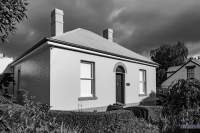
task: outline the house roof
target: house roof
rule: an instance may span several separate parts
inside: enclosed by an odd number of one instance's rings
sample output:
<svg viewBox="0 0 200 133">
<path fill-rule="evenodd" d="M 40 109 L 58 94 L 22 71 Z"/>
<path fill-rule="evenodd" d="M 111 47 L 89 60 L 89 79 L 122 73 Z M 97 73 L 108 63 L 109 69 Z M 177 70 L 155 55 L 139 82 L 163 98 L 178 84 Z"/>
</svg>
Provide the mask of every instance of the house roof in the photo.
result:
<svg viewBox="0 0 200 133">
<path fill-rule="evenodd" d="M 193 62 L 199 65 L 200 65 L 200 60 L 196 59 L 192 59 Z"/>
<path fill-rule="evenodd" d="M 57 36 L 52 37 L 49 39 L 54 39 L 70 43 L 94 49 L 106 52 L 111 53 L 118 55 L 124 56 L 136 59 L 140 61 L 144 61 L 155 65 L 159 65 L 150 59 L 134 52 L 116 43 L 106 39 L 99 35 L 95 33 L 81 28 L 77 28 L 77 29 L 67 32 Z"/>
<path fill-rule="evenodd" d="M 166 80 L 162 82 L 162 84 L 170 78 L 180 70 L 190 62 L 192 62 L 199 66 L 200 66 L 200 60 L 194 59 L 188 59 L 188 61 L 181 66 L 176 66 L 179 67 L 175 72 L 174 70 L 174 73 L 169 76 Z M 172 69 L 173 69 L 173 68 L 172 67 Z"/>
<path fill-rule="evenodd" d="M 179 68 L 183 66 L 185 64 L 182 65 L 169 67 L 167 71 L 167 72 L 171 73 L 169 72 L 176 72 Z M 196 59 L 188 59 L 186 63 L 187 65 L 188 61 L 191 61 L 199 65 L 200 65 L 200 60 Z"/>
<path fill-rule="evenodd" d="M 180 68 L 182 66 L 180 65 L 178 66 L 169 67 L 167 71 L 169 73 L 174 72 Z"/>
<path fill-rule="evenodd" d="M 10 65 L 12 66 L 13 65 L 18 61 L 20 60 L 28 54 L 36 49 L 46 42 L 48 41 L 50 42 L 54 42 L 59 43 L 65 45 L 81 48 L 90 50 L 107 54 L 129 59 L 137 61 L 146 63 L 154 66 L 158 66 L 159 64 L 154 62 L 150 59 L 134 52 L 116 43 L 106 39 L 99 35 L 95 33 L 81 28 L 77 28 L 77 29 L 67 32 L 64 33 L 60 35 L 48 38 L 44 38 L 37 43 L 32 47 L 29 49 L 19 57 L 13 61 Z"/>
</svg>

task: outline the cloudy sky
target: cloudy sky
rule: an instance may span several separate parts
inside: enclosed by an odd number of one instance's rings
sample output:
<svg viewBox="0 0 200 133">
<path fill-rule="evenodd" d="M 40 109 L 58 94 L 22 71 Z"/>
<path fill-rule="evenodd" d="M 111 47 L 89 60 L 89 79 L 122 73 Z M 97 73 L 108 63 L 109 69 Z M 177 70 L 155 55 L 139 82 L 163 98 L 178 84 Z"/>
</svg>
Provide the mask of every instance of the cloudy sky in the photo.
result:
<svg viewBox="0 0 200 133">
<path fill-rule="evenodd" d="M 64 10 L 64 30 L 65 32 L 79 27 L 87 29 L 101 35 L 102 30 L 109 27 L 114 29 L 114 40 L 120 44 L 138 53 L 145 54 L 150 50 L 166 43 L 174 43 L 177 41 L 184 41 L 190 51 L 190 54 L 200 53 L 200 0 L 30 0 L 30 4 L 28 8 L 28 19 L 17 25 L 18 29 L 15 35 L 10 36 L 9 41 L 6 43 L 0 45 L 0 51 L 5 53 L 8 57 L 17 57 L 44 37 L 50 36 L 50 13 L 54 7 Z"/>
</svg>

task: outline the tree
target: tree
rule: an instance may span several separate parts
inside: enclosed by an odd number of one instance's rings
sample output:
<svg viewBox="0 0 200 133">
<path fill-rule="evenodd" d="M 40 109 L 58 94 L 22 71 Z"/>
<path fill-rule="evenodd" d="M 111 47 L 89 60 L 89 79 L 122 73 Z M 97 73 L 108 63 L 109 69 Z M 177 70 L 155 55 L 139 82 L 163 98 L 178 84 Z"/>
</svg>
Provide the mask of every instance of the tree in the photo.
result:
<svg viewBox="0 0 200 133">
<path fill-rule="evenodd" d="M 150 51 L 150 55 L 152 60 L 160 64 L 160 65 L 157 69 L 157 86 L 161 86 L 160 85 L 167 77 L 166 72 L 168 68 L 172 66 L 176 66 L 181 65 L 186 62 L 188 54 L 188 50 L 186 46 L 185 46 L 183 42 L 177 42 L 177 43 L 173 45 L 168 45 L 170 44 L 163 45 L 156 49 Z"/>
<path fill-rule="evenodd" d="M 26 12 L 27 10 L 28 0 L 1 0 L 0 3 L 0 38 L 3 43 L 8 37 L 10 33 L 14 33 L 16 30 L 16 24 L 19 23 L 25 19 L 23 18 L 27 18 Z"/>
</svg>

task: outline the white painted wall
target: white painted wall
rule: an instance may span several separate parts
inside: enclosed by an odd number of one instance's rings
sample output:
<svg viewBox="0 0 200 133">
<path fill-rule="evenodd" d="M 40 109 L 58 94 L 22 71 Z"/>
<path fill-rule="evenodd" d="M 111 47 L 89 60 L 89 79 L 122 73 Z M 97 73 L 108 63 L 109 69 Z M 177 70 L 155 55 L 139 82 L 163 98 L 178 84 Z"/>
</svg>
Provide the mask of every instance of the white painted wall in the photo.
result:
<svg viewBox="0 0 200 133">
<path fill-rule="evenodd" d="M 15 86 L 15 93 L 16 95 L 18 81 L 17 77 L 18 77 L 17 73 L 18 69 L 21 69 L 21 76 L 20 80 L 21 80 L 20 88 L 23 89 L 28 90 L 31 96 L 35 96 L 35 100 L 40 102 L 49 104 L 50 102 L 50 90 L 49 92 L 50 84 L 50 52 L 49 48 L 44 48 L 42 49 L 41 49 L 27 57 L 20 62 L 15 65 L 14 66 L 14 74 L 15 80 L 17 83 Z"/>
<path fill-rule="evenodd" d="M 127 68 L 127 73 L 125 77 L 125 82 L 131 85 L 125 87 L 125 104 L 132 103 L 139 103 L 142 99 L 148 96 L 139 96 L 138 90 L 139 78 L 139 69 L 145 69 L 147 72 L 147 87 L 148 95 L 152 91 L 156 92 L 156 72 L 155 67 L 148 66 L 139 64 L 122 61 L 89 54 L 71 51 L 65 49 L 55 48 L 51 48 L 50 53 L 50 67 L 51 65 L 50 72 L 50 106 L 52 106 L 52 109 L 59 110 L 74 110 L 88 108 L 98 107 L 105 106 L 115 103 L 116 99 L 115 72 L 113 72 L 114 67 L 116 63 L 121 62 L 125 64 Z M 95 86 L 96 92 L 97 100 L 78 101 L 78 97 L 80 96 L 80 60 L 83 60 L 95 62 L 95 80 L 96 88 Z"/>
<path fill-rule="evenodd" d="M 199 65 L 196 64 L 192 62 L 190 62 L 184 66 L 177 72 L 162 83 L 162 87 L 165 88 L 166 88 L 172 84 L 172 83 L 177 81 L 179 79 L 187 79 L 187 71 L 186 66 L 191 66 L 195 65 L 196 67 L 194 68 L 195 78 L 199 80 L 200 80 L 200 69 Z"/>
</svg>

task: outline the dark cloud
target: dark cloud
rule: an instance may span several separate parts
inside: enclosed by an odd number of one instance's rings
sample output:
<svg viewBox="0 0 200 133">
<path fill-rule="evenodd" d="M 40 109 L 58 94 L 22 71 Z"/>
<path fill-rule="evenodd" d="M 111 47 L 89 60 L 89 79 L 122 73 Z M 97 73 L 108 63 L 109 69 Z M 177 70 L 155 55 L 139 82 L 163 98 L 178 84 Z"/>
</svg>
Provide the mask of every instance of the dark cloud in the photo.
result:
<svg viewBox="0 0 200 133">
<path fill-rule="evenodd" d="M 137 52 L 142 53 L 166 43 L 172 43 L 180 40 L 185 42 L 192 54 L 197 53 L 200 51 L 200 46 L 198 47 L 200 40 L 199 38 L 200 34 L 200 0 L 169 0 L 165 1 L 157 0 L 56 0 L 31 0 L 28 9 L 28 20 L 26 20 L 22 23 L 18 25 L 18 29 L 15 35 L 10 36 L 8 43 L 0 45 L 0 50 L 5 52 L 9 56 L 17 57 L 27 49 L 34 45 L 38 41 L 42 38 L 50 35 L 50 13 L 53 8 L 58 8 L 64 10 L 64 30 L 66 31 L 81 27 L 95 32 L 101 34 L 102 30 L 108 27 L 112 27 L 115 32 L 115 41 Z"/>
<path fill-rule="evenodd" d="M 115 23 L 119 23 L 122 25 L 127 25 L 132 26 L 133 33 L 126 39 L 122 40 L 122 44 L 133 50 L 137 51 L 142 53 L 143 51 L 151 49 L 167 43 L 173 43 L 177 41 L 184 41 L 188 45 L 194 45 L 197 43 L 189 43 L 192 42 L 197 42 L 200 40 L 199 36 L 200 32 L 200 13 L 199 15 L 200 7 L 200 1 L 190 1 L 192 2 L 185 1 L 181 1 L 184 3 L 179 3 L 175 7 L 172 2 L 173 1 L 168 1 L 168 6 L 164 5 L 167 3 L 158 3 L 161 5 L 156 4 L 144 5 L 145 10 L 138 7 L 138 10 L 134 9 L 135 10 L 129 9 L 125 10 L 125 11 L 120 13 L 113 21 Z M 174 0 L 174 5 L 176 2 Z M 170 2 L 173 4 L 169 4 Z M 188 47 L 191 48 L 191 46 Z M 200 52 L 200 47 L 199 50 Z"/>
</svg>

